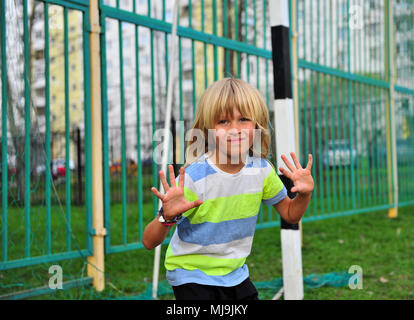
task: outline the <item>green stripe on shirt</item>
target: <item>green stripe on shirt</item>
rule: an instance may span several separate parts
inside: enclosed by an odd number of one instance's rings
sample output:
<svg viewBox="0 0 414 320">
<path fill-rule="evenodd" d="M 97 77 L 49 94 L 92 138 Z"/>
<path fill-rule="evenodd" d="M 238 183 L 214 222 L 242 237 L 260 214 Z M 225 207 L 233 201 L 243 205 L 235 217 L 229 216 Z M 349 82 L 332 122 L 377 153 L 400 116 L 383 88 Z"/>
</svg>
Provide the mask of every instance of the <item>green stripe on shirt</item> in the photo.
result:
<svg viewBox="0 0 414 320">
<path fill-rule="evenodd" d="M 190 271 L 198 269 L 202 271 L 207 275 L 216 276 L 225 275 L 229 273 L 242 266 L 245 262 L 246 258 L 232 259 L 219 258 L 215 258 L 207 256 L 195 254 L 174 256 L 172 252 L 171 245 L 169 245 L 166 253 L 165 268 L 168 270 L 173 270 L 177 268 L 183 268 Z"/>
<path fill-rule="evenodd" d="M 191 224 L 197 224 L 207 222 L 217 223 L 230 220 L 248 218 L 257 215 L 258 211 L 259 211 L 262 198 L 262 192 L 258 192 L 256 193 L 235 195 L 205 200 L 201 206 L 199 207 L 197 211 L 187 212 L 182 215 L 191 218 Z"/>
<path fill-rule="evenodd" d="M 284 186 L 283 183 L 279 177 L 276 173 L 274 169 L 272 170 L 271 170 L 268 176 L 264 179 L 263 188 L 263 200 L 266 200 L 272 198 L 282 190 Z"/>
</svg>

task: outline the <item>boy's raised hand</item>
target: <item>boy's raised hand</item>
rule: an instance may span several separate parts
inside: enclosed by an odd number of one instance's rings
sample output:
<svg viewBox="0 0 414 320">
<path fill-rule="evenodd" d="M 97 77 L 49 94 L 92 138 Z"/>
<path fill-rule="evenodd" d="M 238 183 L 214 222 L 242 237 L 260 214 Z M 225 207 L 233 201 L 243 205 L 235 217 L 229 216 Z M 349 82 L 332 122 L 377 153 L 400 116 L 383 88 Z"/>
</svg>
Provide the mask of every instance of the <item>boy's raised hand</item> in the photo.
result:
<svg viewBox="0 0 414 320">
<path fill-rule="evenodd" d="M 159 171 L 161 182 L 165 192 L 165 194 L 160 193 L 155 187 L 152 187 L 151 190 L 163 203 L 163 214 L 166 220 L 170 220 L 183 213 L 190 209 L 191 209 L 202 204 L 202 200 L 200 199 L 191 202 L 187 201 L 184 195 L 185 170 L 183 166 L 180 169 L 178 186 L 176 186 L 174 171 L 172 165 L 168 165 L 169 175 L 171 186 L 169 186 L 165 176 L 162 170 Z"/>
<path fill-rule="evenodd" d="M 294 152 L 291 152 L 290 154 L 294 162 L 295 166 L 289 161 L 285 155 L 280 156 L 290 171 L 287 170 L 282 167 L 279 168 L 282 174 L 284 175 L 292 181 L 294 185 L 291 190 L 291 192 L 297 192 L 301 194 L 309 194 L 313 191 L 314 187 L 314 182 L 311 174 L 311 170 L 313 159 L 311 154 L 308 155 L 308 163 L 305 169 L 301 166 Z"/>
</svg>

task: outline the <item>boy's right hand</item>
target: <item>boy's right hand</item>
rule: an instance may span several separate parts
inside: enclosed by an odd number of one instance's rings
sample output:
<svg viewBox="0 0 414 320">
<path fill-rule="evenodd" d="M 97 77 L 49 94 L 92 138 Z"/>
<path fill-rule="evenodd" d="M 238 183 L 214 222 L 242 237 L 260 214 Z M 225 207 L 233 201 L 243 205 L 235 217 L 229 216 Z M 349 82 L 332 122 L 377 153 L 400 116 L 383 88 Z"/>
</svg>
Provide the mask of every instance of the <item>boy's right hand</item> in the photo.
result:
<svg viewBox="0 0 414 320">
<path fill-rule="evenodd" d="M 180 169 L 178 186 L 176 186 L 175 179 L 174 171 L 172 165 L 168 165 L 169 175 L 171 186 L 169 186 L 165 176 L 162 170 L 159 171 L 161 182 L 165 192 L 165 194 L 160 193 L 155 187 L 152 187 L 151 190 L 163 203 L 163 215 L 166 220 L 172 220 L 177 216 L 189 210 L 202 204 L 202 200 L 200 199 L 191 202 L 187 201 L 184 195 L 184 190 L 185 170 L 183 166 Z"/>
</svg>

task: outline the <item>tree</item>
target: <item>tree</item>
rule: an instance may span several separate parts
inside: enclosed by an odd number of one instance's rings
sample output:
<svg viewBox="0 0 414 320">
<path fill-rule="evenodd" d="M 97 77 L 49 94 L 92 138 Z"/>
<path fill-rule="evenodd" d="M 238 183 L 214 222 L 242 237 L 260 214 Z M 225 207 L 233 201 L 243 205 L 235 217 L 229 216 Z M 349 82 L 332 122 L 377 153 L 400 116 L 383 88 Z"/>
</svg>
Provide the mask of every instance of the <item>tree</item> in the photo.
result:
<svg viewBox="0 0 414 320">
<path fill-rule="evenodd" d="M 8 118 L 8 126 L 14 151 L 16 156 L 15 159 L 16 179 L 18 190 L 18 199 L 24 203 L 25 179 L 24 168 L 25 170 L 24 153 L 24 135 L 22 134 L 24 131 L 24 122 L 23 120 L 25 115 L 24 106 L 21 102 L 21 92 L 13 92 L 12 88 L 14 88 L 15 84 L 12 78 L 12 72 L 19 72 L 16 70 L 7 71 L 7 102 L 8 108 L 7 112 Z M 30 53 L 33 26 L 36 18 L 36 10 L 40 2 L 32 1 L 31 4 L 31 10 L 29 11 L 28 34 L 28 49 Z M 18 33 L 15 25 L 8 24 L 10 27 L 8 32 L 9 36 L 13 31 L 16 33 L 14 39 L 20 40 L 20 34 Z M 15 50 L 14 54 L 18 57 L 24 54 L 14 45 L 8 45 L 9 50 Z M 7 8 L 6 10 L 10 12 L 16 8 L 12 7 L 13 2 L 6 2 Z M 31 62 L 29 58 L 28 73 L 30 82 L 32 77 Z M 33 110 L 33 102 L 30 98 L 30 110 Z M 34 139 L 32 134 L 30 138 L 31 146 Z M 9 65 L 6 59 L 6 64 Z M 29 126 L 32 127 L 32 122 Z"/>
</svg>

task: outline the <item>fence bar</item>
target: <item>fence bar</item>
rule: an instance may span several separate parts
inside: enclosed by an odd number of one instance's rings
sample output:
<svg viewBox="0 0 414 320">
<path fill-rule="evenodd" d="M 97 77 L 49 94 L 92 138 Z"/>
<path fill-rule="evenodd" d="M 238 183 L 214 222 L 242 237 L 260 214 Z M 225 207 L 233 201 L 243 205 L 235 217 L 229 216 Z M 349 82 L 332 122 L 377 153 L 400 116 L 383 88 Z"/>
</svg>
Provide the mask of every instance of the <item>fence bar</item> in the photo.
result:
<svg viewBox="0 0 414 320">
<path fill-rule="evenodd" d="M 68 9 L 66 6 L 64 9 L 64 62 L 65 84 L 65 183 L 66 223 L 66 243 L 67 251 L 71 251 L 71 176 L 69 163 L 70 159 L 70 123 L 69 100 L 69 70 L 68 35 Z"/>
<path fill-rule="evenodd" d="M 194 39 L 191 39 L 191 60 L 192 70 L 191 68 L 192 76 L 192 104 L 193 118 L 195 117 L 196 109 L 196 85 L 195 64 L 195 43 Z M 192 22 L 193 7 L 192 4 L 192 0 L 190 0 L 189 5 L 189 26 L 192 30 L 193 27 Z"/>
<path fill-rule="evenodd" d="M 256 4 L 256 0 L 254 0 L 254 19 L 253 17 L 254 25 L 254 46 L 257 47 L 257 25 Z M 260 92 L 260 76 L 259 78 L 260 71 L 259 56 L 256 56 L 256 85 Z"/>
<path fill-rule="evenodd" d="M 123 43 L 122 38 L 123 30 L 123 24 L 119 19 L 118 24 L 118 30 L 119 52 L 119 58 L 120 68 L 119 72 L 120 80 L 120 100 L 121 134 L 121 182 L 122 204 L 122 240 L 125 245 L 127 242 L 127 210 L 126 169 L 126 146 L 125 123 L 125 108 L 124 85 L 123 55 Z M 119 0 L 117 2 L 117 6 L 119 6 Z"/>
<path fill-rule="evenodd" d="M 245 0 L 244 3 L 244 40 L 245 44 L 248 44 L 248 4 L 247 0 Z M 247 81 L 250 82 L 250 70 L 249 55 L 247 52 L 246 57 L 246 73 Z"/>
<path fill-rule="evenodd" d="M 86 122 L 91 128 L 91 143 L 86 143 L 87 150 L 91 150 L 91 162 L 93 162 L 92 168 L 88 167 L 87 173 L 92 173 L 92 215 L 94 232 L 93 233 L 93 255 L 88 258 L 88 276 L 93 278 L 93 286 L 97 291 L 101 291 L 105 288 L 104 273 L 104 238 L 106 231 L 104 227 L 103 207 L 102 164 L 102 157 L 101 98 L 101 92 L 100 47 L 100 40 L 99 9 L 98 0 L 91 0 L 89 4 L 90 40 L 90 70 L 84 70 L 90 74 L 91 85 L 90 88 L 91 117 L 87 117 Z M 85 84 L 89 79 L 85 74 L 84 80 Z M 90 202 L 87 196 L 85 201 Z M 89 103 L 86 99 L 85 104 Z M 87 184 L 86 192 L 89 186 Z M 88 156 L 87 161 L 88 166 Z"/>
<path fill-rule="evenodd" d="M 207 44 L 205 41 L 203 44 L 203 48 L 204 68 L 204 89 L 206 89 L 208 84 L 208 79 L 207 60 Z M 201 0 L 201 32 L 204 33 L 205 31 L 205 5 L 204 0 Z"/>
<path fill-rule="evenodd" d="M 234 13 L 235 29 L 235 33 L 234 37 L 235 41 L 241 41 L 241 39 L 239 39 L 239 21 L 238 14 L 239 10 L 238 5 L 238 1 L 236 0 L 234 2 Z M 241 74 L 241 67 L 240 62 L 241 58 L 241 54 L 238 50 L 237 53 L 236 61 L 237 73 L 237 78 L 240 78 Z"/>
<path fill-rule="evenodd" d="M 344 124 L 342 119 L 344 119 L 344 113 L 345 113 L 344 109 L 345 85 L 345 81 L 344 79 L 340 79 L 341 89 L 339 93 L 341 98 L 339 104 L 339 108 L 338 112 L 339 112 L 338 122 L 339 136 L 342 141 L 344 138 Z M 344 173 L 345 169 L 343 167 L 343 161 L 341 158 L 338 162 L 339 164 L 340 186 L 340 191 L 339 198 L 341 211 L 345 209 L 344 202 L 344 195 L 345 197 L 344 186 L 346 177 Z M 345 202 L 346 204 L 346 199 Z"/>
<path fill-rule="evenodd" d="M 109 161 L 108 124 L 108 97 L 107 74 L 107 70 L 106 37 L 106 33 L 102 32 L 100 37 L 101 53 L 101 68 L 102 72 L 101 74 L 102 80 L 101 84 L 102 88 L 102 106 L 103 110 L 102 115 L 103 123 L 102 121 L 103 131 L 102 130 L 103 138 L 103 172 L 104 194 L 104 226 L 106 230 L 106 235 L 104 240 L 105 246 L 105 253 L 109 252 L 111 234 L 110 225 L 110 182 Z M 100 18 L 101 28 L 102 30 L 106 30 L 106 17 L 103 13 Z"/>
<path fill-rule="evenodd" d="M 330 98 L 330 124 L 331 122 L 330 131 L 330 140 L 334 141 L 335 137 L 335 114 L 334 93 L 333 95 L 334 89 L 334 77 L 330 76 L 329 75 L 330 85 L 330 93 L 331 91 Z M 334 167 L 331 169 L 330 165 L 329 154 L 327 154 L 328 169 L 332 178 L 332 185 L 330 189 L 330 195 L 329 199 L 333 198 L 332 199 L 333 203 L 331 203 L 329 211 L 333 211 L 337 204 L 336 200 L 336 196 L 332 198 L 332 195 L 335 195 L 336 187 L 336 176 Z M 332 53 L 331 55 L 331 66 L 333 62 L 332 59 Z M 332 52 L 332 45 L 331 47 L 331 54 Z M 334 157 L 333 156 L 333 161 L 335 161 Z M 331 38 L 332 36 L 332 31 L 331 33 Z"/>
<path fill-rule="evenodd" d="M 371 126 L 373 134 L 372 144 L 371 142 L 372 149 L 373 165 L 371 169 L 373 176 L 374 181 L 373 185 L 375 186 L 372 191 L 373 191 L 373 195 L 374 205 L 378 204 L 378 197 L 376 196 L 378 193 L 378 184 L 379 184 L 377 172 L 378 172 L 378 160 L 376 156 L 377 142 L 377 132 L 376 128 L 377 116 L 377 101 L 375 93 L 376 93 L 375 88 L 371 86 L 370 89 L 371 112 L 372 116 Z M 375 70 L 375 65 L 373 62 L 374 59 L 371 56 L 371 52 L 370 53 L 369 66 L 369 72 L 371 77 L 373 77 Z M 371 10 L 370 13 L 370 26 L 371 30 L 374 29 L 375 23 L 375 16 Z M 374 41 L 375 41 L 374 37 L 370 37 L 370 52 L 373 46 Z"/>
<path fill-rule="evenodd" d="M 53 262 L 79 258 L 83 258 L 89 254 L 89 250 L 83 249 L 85 250 L 79 250 L 61 253 L 57 253 L 48 255 L 32 257 L 25 258 L 14 260 L 10 260 L 6 262 L 0 264 L 0 271 L 12 269 L 16 268 L 32 266 L 40 264 L 47 264 Z"/>
<path fill-rule="evenodd" d="M 270 115 L 270 108 L 269 110 L 270 103 L 269 90 L 266 88 L 269 88 L 269 80 L 268 82 L 269 76 L 269 70 L 268 59 L 265 59 L 265 79 L 266 105 L 269 113 Z M 266 1 L 263 1 L 263 33 L 263 47 L 266 51 L 267 45 L 266 37 L 267 33 L 268 26 L 266 23 L 267 19 L 266 14 L 267 12 Z M 267 206 L 267 221 L 271 221 L 272 220 L 272 216 L 273 210 L 271 206 Z M 235 39 L 237 39 L 237 33 Z M 272 152 L 271 148 L 269 151 Z M 295 99 L 292 100 L 295 102 Z M 235 0 L 235 4 L 236 6 L 236 2 Z M 271 144 L 270 149 L 272 145 L 273 144 Z M 237 29 L 237 24 L 236 27 Z"/>
<path fill-rule="evenodd" d="M 386 80 L 390 82 L 390 87 L 387 93 L 386 106 L 387 104 L 387 154 L 389 194 L 390 203 L 393 203 L 393 208 L 389 208 L 388 215 L 389 218 L 396 218 L 398 215 L 398 176 L 397 165 L 396 142 L 395 113 L 395 96 L 394 92 L 395 80 L 396 75 L 395 70 L 394 56 L 393 52 L 394 48 L 394 37 L 393 32 L 394 28 L 393 17 L 393 7 L 389 0 L 384 0 L 384 9 L 386 20 L 385 51 L 385 68 Z"/>
<path fill-rule="evenodd" d="M 366 132 L 365 145 L 367 150 L 369 151 L 367 156 L 368 156 L 366 167 L 367 168 L 366 173 L 367 184 L 365 185 L 371 185 L 371 170 L 370 172 L 372 158 L 371 160 L 371 151 L 370 147 L 371 145 L 370 140 L 369 142 L 370 137 L 368 129 L 369 127 L 368 125 L 370 121 L 369 121 L 368 117 L 369 103 L 366 86 L 364 86 L 363 89 L 363 100 L 365 124 Z M 366 195 L 365 199 L 366 199 L 365 205 L 368 206 L 371 204 L 371 200 L 372 188 L 367 188 L 369 189 L 365 191 Z"/>
<path fill-rule="evenodd" d="M 257 26 L 256 7 L 256 0 L 254 0 L 254 44 L 257 48 Z M 256 58 L 256 86 L 260 93 L 260 83 L 259 79 L 260 67 L 260 63 L 258 55 Z M 271 208 L 270 206 L 260 206 L 259 213 L 259 220 L 262 224 L 264 216 L 264 212 L 263 214 L 264 208 L 268 213 L 268 215 Z"/>
<path fill-rule="evenodd" d="M 374 190 L 376 194 L 375 197 L 375 205 L 379 205 L 379 199 L 378 194 L 380 194 L 380 188 L 379 169 L 378 146 L 378 128 L 377 124 L 378 122 L 378 118 L 380 115 L 378 108 L 379 104 L 377 96 L 377 89 L 376 87 L 372 87 L 372 96 L 374 97 L 374 101 L 373 108 L 372 108 L 374 120 L 372 124 L 373 125 L 374 135 L 374 141 L 373 145 L 374 149 L 373 156 L 375 160 L 374 170 L 376 171 L 374 172 L 375 178 L 375 186 Z"/>
<path fill-rule="evenodd" d="M 143 203 L 142 180 L 142 169 L 141 152 L 141 148 L 140 115 L 141 110 L 140 101 L 140 86 L 139 51 L 139 26 L 135 26 L 135 50 L 136 82 L 136 105 L 137 123 L 136 127 L 137 141 L 137 172 L 138 200 L 138 225 L 139 241 L 142 242 L 143 230 Z"/>
<path fill-rule="evenodd" d="M 29 41 L 28 18 L 28 5 L 27 0 L 23 0 L 23 18 L 24 40 L 24 99 L 25 103 L 24 110 L 24 125 L 25 129 L 24 146 L 24 166 L 25 164 L 24 173 L 24 200 L 25 222 L 25 256 L 30 257 L 31 234 L 30 215 L 30 137 L 30 126 L 31 122 L 30 113 L 30 89 L 29 50 Z"/>
<path fill-rule="evenodd" d="M 314 111 L 315 107 L 314 94 L 314 72 L 312 71 L 310 75 L 310 85 L 311 83 L 310 92 L 310 113 L 311 121 L 310 119 L 311 124 L 310 128 L 311 132 L 310 131 L 311 143 L 311 153 L 314 154 L 316 153 L 315 142 L 315 120 Z M 310 2 L 310 17 L 311 31 L 310 35 L 311 53 L 311 61 L 314 62 L 315 60 L 314 39 L 314 26 L 315 24 L 313 20 L 314 15 L 313 12 L 314 2 Z M 320 182 L 315 184 L 315 189 L 314 187 L 313 196 L 315 200 L 321 192 L 320 190 L 322 183 Z M 313 210 L 311 211 L 314 216 L 317 212 L 316 201 L 311 201 Z M 312 167 L 314 177 L 316 173 L 316 166 Z M 317 41 L 317 45 L 319 44 Z M 306 159 L 306 157 L 303 158 Z"/>
<path fill-rule="evenodd" d="M 223 2 L 223 19 L 222 17 L 223 23 L 223 37 L 228 37 L 228 30 L 229 32 L 228 25 L 228 0 L 222 0 Z M 228 49 L 224 49 L 224 54 L 225 56 L 224 60 L 225 66 L 225 77 L 228 77 L 230 72 L 230 60 L 229 51 Z"/>
<path fill-rule="evenodd" d="M 182 60 L 182 37 L 178 37 L 178 72 L 179 98 L 179 120 L 183 122 L 183 81 Z M 180 127 L 180 133 L 179 135 L 181 140 L 181 125 Z M 183 146 L 182 140 L 180 143 L 180 150 L 182 145 Z M 175 127 L 175 122 L 171 124 Z M 174 163 L 176 159 L 173 158 Z M 176 57 L 172 57 L 173 60 Z M 180 161 L 183 160 L 180 157 Z M 166 67 L 167 69 L 167 64 Z M 168 86 L 168 81 L 167 84 Z M 181 150 L 180 153 L 181 155 Z"/>
<path fill-rule="evenodd" d="M 354 122 L 356 129 L 354 132 L 355 150 L 357 155 L 359 155 L 358 151 L 358 145 L 359 147 L 358 138 L 358 132 L 362 129 L 358 124 L 358 120 L 357 107 L 359 110 L 359 104 L 357 104 L 357 89 L 358 83 L 352 81 L 353 102 L 354 100 L 353 108 Z M 353 46 L 352 59 L 354 70 L 358 70 L 357 63 L 357 55 L 356 57 L 357 49 L 357 35 L 359 31 L 354 30 L 353 35 Z M 356 188 L 355 201 L 355 206 L 360 206 L 361 183 L 355 183 L 354 179 L 351 183 L 354 188 Z M 357 161 L 355 165 L 356 167 L 356 173 L 358 181 L 360 181 L 360 177 L 361 169 L 360 167 L 361 161 Z M 357 160 L 358 159 L 362 159 L 362 157 L 358 156 Z M 348 70 L 351 71 L 353 70 Z"/>
<path fill-rule="evenodd" d="M 317 88 L 316 91 L 317 95 L 316 97 L 318 124 L 318 152 L 321 156 L 323 155 L 322 144 L 322 133 L 321 135 L 323 129 L 322 122 L 323 117 L 321 101 L 321 74 L 317 72 L 316 77 L 316 84 Z M 321 212 L 325 212 L 325 203 L 323 197 L 324 197 L 326 188 L 324 183 L 320 183 L 319 189 L 319 200 L 321 204 L 320 208 Z M 321 11 L 320 5 L 321 1 L 318 1 L 317 10 L 317 34 L 321 35 L 321 25 L 320 21 Z M 320 40 L 320 36 L 317 39 L 317 47 L 316 51 L 317 57 L 317 61 L 319 64 L 321 59 Z M 324 176 L 322 167 L 323 161 L 318 161 L 319 165 L 319 180 L 320 182 L 324 181 Z M 324 61 L 321 62 L 324 63 Z"/>
<path fill-rule="evenodd" d="M 324 136 L 325 142 L 325 147 L 323 151 L 323 156 L 320 162 L 323 162 L 328 155 L 329 137 L 328 107 L 327 96 L 327 79 L 328 75 L 324 74 L 323 79 L 323 90 L 324 94 L 323 96 L 324 106 L 323 111 L 325 123 L 325 132 Z M 329 213 L 331 207 L 330 190 L 331 188 L 330 183 L 331 177 L 329 167 L 329 159 L 328 162 L 328 168 L 325 172 L 326 190 L 325 198 L 327 203 L 327 210 Z M 328 64 L 327 55 L 327 37 L 328 39 L 327 30 L 327 23 L 325 23 L 323 28 L 324 42 L 324 57 L 323 62 L 326 66 Z M 323 17 L 324 21 L 327 21 L 326 7 L 328 6 L 324 3 Z"/>
<path fill-rule="evenodd" d="M 151 117 L 152 121 L 152 138 L 156 130 L 156 118 L 155 107 L 156 103 L 155 98 L 155 81 L 154 76 L 155 72 L 154 57 L 154 42 L 153 31 L 151 28 L 150 33 L 150 40 L 151 62 L 151 97 L 152 113 Z M 153 185 L 158 189 L 158 168 L 156 162 L 152 161 Z M 158 201 L 157 197 L 153 196 L 153 212 L 154 218 L 158 211 Z M 152 139 L 152 150 L 156 149 L 156 143 L 155 139 Z"/>
<path fill-rule="evenodd" d="M 329 75 L 330 84 L 330 113 L 331 119 L 330 134 L 330 139 L 333 141 L 335 138 L 335 130 L 334 125 L 335 121 L 334 94 L 334 77 L 331 75 Z M 327 153 L 327 157 L 328 167 L 329 172 L 332 177 L 332 187 L 328 190 L 330 190 L 330 194 L 329 199 L 335 194 L 333 190 L 336 190 L 336 178 L 335 169 L 331 170 L 330 166 L 329 153 Z M 329 15 L 330 17 L 329 22 L 331 23 L 329 36 L 329 40 L 331 44 L 333 43 L 333 31 L 334 33 L 333 24 L 333 3 L 329 1 Z M 330 55 L 329 67 L 333 69 L 333 46 L 332 44 L 329 49 Z M 333 197 L 333 205 L 331 202 L 329 205 L 329 211 L 331 212 L 336 205 L 336 197 Z M 332 161 L 335 161 L 334 156 Z M 329 144 L 328 147 L 329 149 Z"/>
<path fill-rule="evenodd" d="M 303 128 L 303 143 L 300 145 L 303 146 L 303 154 L 302 159 L 306 159 L 306 154 L 310 152 L 308 144 L 308 127 L 304 125 L 308 122 L 308 113 L 307 111 L 309 102 L 307 96 L 307 73 L 308 73 L 306 69 L 302 68 L 303 80 L 303 123 L 304 123 Z M 307 21 L 306 16 L 306 11 L 304 10 L 303 18 L 302 22 L 303 26 L 303 53 L 304 51 L 303 57 L 307 56 L 307 51 L 306 32 L 307 28 L 306 21 Z M 311 206 L 308 206 L 307 215 L 309 215 L 311 210 Z M 306 0 L 303 0 L 303 7 L 306 8 Z M 298 63 L 298 68 L 300 67 Z M 298 61 L 299 64 L 299 58 Z"/>
<path fill-rule="evenodd" d="M 7 131 L 7 118 L 8 114 L 7 97 L 7 86 L 6 41 L 6 14 L 5 1 L 0 1 L 0 34 L 1 44 L 0 42 L 1 50 L 0 54 L 1 56 L 1 63 L 2 101 L 2 152 L 1 163 L 2 161 L 2 261 L 8 261 L 8 173 L 7 140 L 8 136 Z"/>
<path fill-rule="evenodd" d="M 358 161 L 358 165 L 359 175 L 358 179 L 361 183 L 358 183 L 359 189 L 358 197 L 358 201 L 359 207 L 363 207 L 363 200 L 365 199 L 364 188 L 367 184 L 365 180 L 365 173 L 364 166 L 365 156 L 363 152 L 365 151 L 364 145 L 365 137 L 364 130 L 362 113 L 362 109 L 363 101 L 361 97 L 361 91 L 362 83 L 355 83 L 356 87 L 357 98 L 358 104 L 359 129 L 360 139 L 360 157 L 359 157 L 361 161 Z M 360 38 L 360 32 L 359 37 Z"/>
<path fill-rule="evenodd" d="M 382 201 L 379 203 L 383 204 L 387 203 L 387 175 L 386 168 L 387 170 L 386 155 L 384 158 L 384 153 L 380 151 L 381 167 L 381 195 L 380 199 Z M 383 116 L 386 115 L 386 107 L 385 90 L 379 89 L 379 95 L 381 103 L 380 105 L 381 107 L 380 116 L 381 122 L 380 127 L 382 128 L 386 128 L 386 118 Z M 386 132 L 383 131 L 385 130 L 381 130 L 381 137 L 380 146 L 386 146 L 386 138 L 387 140 Z"/>
<path fill-rule="evenodd" d="M 51 237 L 51 148 L 50 125 L 50 63 L 49 40 L 49 4 L 45 2 L 44 7 L 44 32 L 45 42 L 44 51 L 45 73 L 45 159 L 45 191 L 46 213 L 46 251 L 49 256 L 52 252 L 51 248 L 52 244 Z"/>
<path fill-rule="evenodd" d="M 18 292 L 14 292 L 10 294 L 2 295 L 0 296 L 0 300 L 21 300 L 39 296 L 40 295 L 51 294 L 56 293 L 56 289 L 52 289 L 47 285 L 42 287 Z M 92 282 L 92 278 L 88 277 L 74 280 L 66 281 L 62 283 L 62 290 L 65 290 L 81 286 L 90 285 Z"/>
<path fill-rule="evenodd" d="M 370 115 L 370 129 L 371 135 L 370 148 L 370 152 L 372 160 L 370 168 L 371 178 L 372 179 L 370 185 L 374 185 L 378 183 L 376 180 L 375 172 L 374 172 L 376 165 L 376 160 L 374 156 L 375 131 L 374 129 L 375 115 L 375 108 L 373 100 L 373 87 L 369 85 L 368 94 L 369 99 Z M 375 186 L 374 188 L 371 188 L 371 205 L 374 205 L 376 200 L 375 196 L 376 194 Z M 367 64 L 369 65 L 371 69 L 371 63 Z"/>
<path fill-rule="evenodd" d="M 336 147 L 334 143 L 332 148 L 333 156 L 333 162 L 334 174 L 337 178 L 335 185 L 335 210 L 342 210 L 340 199 L 342 194 L 341 186 L 342 186 L 341 176 L 338 174 L 340 165 L 340 159 L 337 160 L 335 156 L 336 154 Z M 339 127 L 340 118 L 339 101 L 340 101 L 339 96 L 339 92 L 340 78 L 335 78 L 335 101 L 334 106 L 336 123 L 334 123 L 334 140 L 340 139 L 340 133 L 338 133 Z"/>
<path fill-rule="evenodd" d="M 299 160 L 299 162 L 305 158 L 301 158 L 299 141 L 300 143 L 299 132 L 300 123 L 299 112 L 299 100 L 300 100 L 298 92 L 298 69 L 297 65 L 298 55 L 298 43 L 297 39 L 298 35 L 298 22 L 297 24 L 298 16 L 297 14 L 298 10 L 298 5 L 297 0 L 290 0 L 288 5 L 289 7 L 289 26 L 290 24 L 289 32 L 291 33 L 290 38 L 290 48 L 291 46 L 290 55 L 291 66 L 292 90 L 292 98 L 294 118 L 295 142 L 295 152 Z M 303 244 L 303 233 L 302 218 L 299 222 L 300 238 L 300 246 L 304 245 Z M 266 75 L 268 74 L 266 69 Z M 268 212 L 270 213 L 270 209 Z M 266 85 L 267 87 L 267 80 Z"/>
<path fill-rule="evenodd" d="M 91 150 L 92 152 L 91 113 L 91 81 L 90 68 L 91 64 L 90 53 L 90 47 L 89 38 L 86 31 L 90 30 L 89 19 L 86 15 L 89 12 L 83 13 L 83 26 L 84 30 L 82 40 L 84 48 L 83 53 L 83 74 L 84 82 L 83 80 L 84 98 L 84 121 L 85 131 L 84 135 L 85 144 L 84 142 L 85 156 L 85 198 L 86 220 L 86 232 L 87 236 L 86 245 L 91 254 L 93 250 L 92 228 L 93 218 L 93 209 L 92 176 L 92 157 Z"/>
<path fill-rule="evenodd" d="M 349 149 L 350 157 L 350 174 L 351 182 L 350 180 L 351 189 L 352 209 L 356 209 L 356 197 L 355 192 L 356 188 L 355 181 L 354 162 L 354 158 L 352 152 L 354 145 L 354 135 L 353 128 L 354 120 L 353 122 L 354 116 L 353 109 L 352 92 L 352 88 L 353 82 L 350 80 L 348 80 L 348 97 L 349 119 L 349 143 L 350 151 Z M 347 2 L 347 11 L 348 15 L 347 28 L 347 42 L 348 64 L 348 72 L 352 74 L 351 63 L 351 59 L 352 55 L 351 50 L 351 39 L 350 35 L 351 31 L 350 26 L 350 19 L 349 15 L 350 13 L 350 9 L 349 0 Z"/>
<path fill-rule="evenodd" d="M 300 68 L 304 68 L 323 73 L 329 74 L 333 76 L 342 78 L 354 81 L 363 83 L 369 85 L 377 86 L 382 88 L 389 89 L 389 82 L 382 80 L 374 79 L 371 77 L 358 75 L 358 74 L 349 73 L 349 72 L 321 65 L 317 63 L 312 62 L 301 59 L 298 59 L 298 64 Z"/>
<path fill-rule="evenodd" d="M 180 123 L 176 137 L 173 137 L 175 144 L 177 140 L 177 134 L 178 138 L 179 144 L 174 151 L 176 155 L 176 159 L 173 159 L 173 162 L 178 161 L 178 163 L 184 163 L 185 146 L 184 131 L 184 121 L 183 98 L 183 80 L 182 63 L 183 65 L 182 58 L 182 39 L 183 38 L 179 37 L 178 47 L 179 75 L 179 119 Z M 176 132 L 176 123 L 172 123 L 171 125 L 174 126 L 173 132 Z M 179 19 L 177 23 L 179 26 Z M 178 13 L 177 14 L 179 17 Z"/>
<path fill-rule="evenodd" d="M 217 5 L 216 1 L 218 0 L 212 0 L 212 6 L 213 26 L 213 33 L 216 37 L 217 35 Z M 218 79 L 218 49 L 216 44 L 213 45 L 214 63 L 214 81 L 217 81 Z"/>
<path fill-rule="evenodd" d="M 385 203 L 382 196 L 384 193 L 384 188 L 386 188 L 384 181 L 383 169 L 384 167 L 384 159 L 382 155 L 380 150 L 380 146 L 386 145 L 386 141 L 384 141 L 384 135 L 383 130 L 379 130 L 380 133 L 378 146 L 377 149 L 377 154 L 379 165 L 378 170 L 379 180 L 380 180 L 378 201 L 380 205 Z M 383 123 L 383 115 L 385 114 L 384 105 L 382 97 L 383 96 L 381 88 L 376 87 L 376 95 L 379 101 L 378 106 L 379 104 L 379 119 L 378 124 L 379 128 L 384 128 Z M 376 65 L 378 72 L 377 78 L 380 79 L 382 78 L 381 73 L 382 59 L 382 55 L 381 50 L 376 50 L 376 56 L 377 58 Z M 383 38 L 382 30 L 381 26 L 378 26 L 378 34 L 376 31 L 376 37 Z M 385 21 L 382 18 L 381 21 Z M 378 19 L 375 20 L 378 21 Z"/>
</svg>

